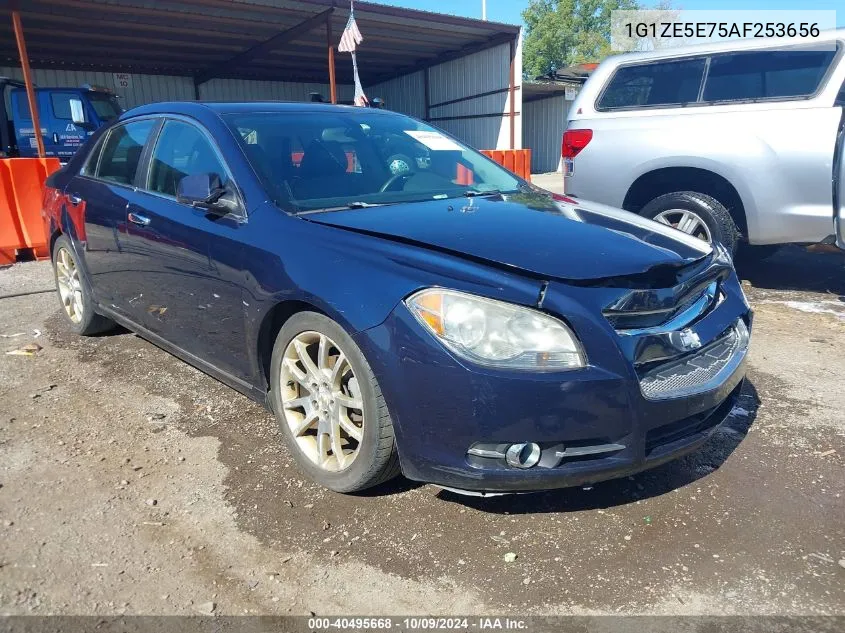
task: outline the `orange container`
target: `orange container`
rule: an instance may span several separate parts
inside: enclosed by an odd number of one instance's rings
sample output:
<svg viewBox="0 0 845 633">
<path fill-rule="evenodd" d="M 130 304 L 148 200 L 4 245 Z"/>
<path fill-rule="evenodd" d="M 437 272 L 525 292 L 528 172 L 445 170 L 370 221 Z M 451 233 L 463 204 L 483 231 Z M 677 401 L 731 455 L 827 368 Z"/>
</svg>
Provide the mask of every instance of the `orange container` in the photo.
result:
<svg viewBox="0 0 845 633">
<path fill-rule="evenodd" d="M 13 158 L 0 160 L 0 264 L 15 263 L 21 249 L 31 249 L 33 255 L 38 258 L 49 258 L 47 239 L 41 214 L 45 179 L 61 167 L 58 158 Z"/>
<path fill-rule="evenodd" d="M 3 167 L 5 160 L 0 160 L 0 266 L 15 263 L 18 250 L 25 247 L 25 240 L 16 209 L 17 210 L 11 178 L 9 171 Z"/>
<path fill-rule="evenodd" d="M 481 150 L 482 153 L 512 172 L 528 181 L 532 180 L 530 168 L 531 164 L 531 149 L 522 149 L 520 150 Z"/>
</svg>

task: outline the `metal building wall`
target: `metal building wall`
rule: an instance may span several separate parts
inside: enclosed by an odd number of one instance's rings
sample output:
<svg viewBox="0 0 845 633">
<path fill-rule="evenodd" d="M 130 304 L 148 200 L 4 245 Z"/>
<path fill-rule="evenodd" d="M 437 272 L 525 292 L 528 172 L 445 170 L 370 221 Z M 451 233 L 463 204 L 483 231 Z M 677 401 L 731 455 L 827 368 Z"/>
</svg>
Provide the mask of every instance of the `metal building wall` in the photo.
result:
<svg viewBox="0 0 845 633">
<path fill-rule="evenodd" d="M 532 150 L 532 173 L 542 173 L 560 171 L 562 135 L 566 127 L 568 111 L 573 101 L 567 100 L 561 95 L 523 103 L 524 146 Z"/>
<path fill-rule="evenodd" d="M 177 76 L 132 74 L 129 88 L 117 88 L 113 73 L 71 70 L 33 69 L 33 79 L 38 87 L 78 87 L 86 83 L 105 87 L 113 90 L 122 97 L 121 103 L 126 109 L 153 102 L 193 100 L 195 95 L 192 78 Z M 329 84 L 280 82 L 228 79 L 214 79 L 200 86 L 200 98 L 204 100 L 233 101 L 279 100 L 284 101 L 308 101 L 310 92 L 319 92 L 328 98 Z M 0 76 L 22 79 L 20 67 L 0 67 Z M 351 100 L 354 92 L 351 85 L 338 85 L 338 100 Z"/>
<path fill-rule="evenodd" d="M 386 108 L 390 110 L 403 113 L 421 119 L 425 118 L 424 70 L 423 70 L 365 88 L 365 92 L 370 98 L 379 97 L 384 99 Z M 342 63 L 339 58 L 338 63 Z"/>
<path fill-rule="evenodd" d="M 424 73 L 429 73 L 429 121 L 478 149 L 510 149 L 510 105 L 507 91 L 510 73 L 510 44 L 503 44 L 498 46 L 385 82 L 365 89 L 368 95 L 383 97 L 388 109 L 423 118 L 425 114 Z M 515 148 L 522 148 L 521 92 L 522 54 L 520 39 L 516 49 L 514 75 L 517 88 L 515 92 Z M 475 97 L 492 91 L 501 91 L 495 94 Z M 436 105 L 459 99 L 457 103 Z"/>
<path fill-rule="evenodd" d="M 182 100 L 192 100 L 194 96 L 193 82 L 190 78 L 174 76 L 132 74 L 132 80 L 128 89 L 116 88 L 113 73 L 89 71 L 45 69 L 33 69 L 33 79 L 38 87 L 79 87 L 86 83 L 105 87 L 113 90 L 122 97 L 121 104 L 126 108 L 157 101 Z M 19 79 L 23 79 L 20 67 L 0 67 L 0 75 Z"/>
<path fill-rule="evenodd" d="M 510 74 L 510 44 L 504 44 L 432 67 L 429 71 L 429 86 L 430 104 L 435 104 L 498 90 L 505 90 L 494 95 L 473 98 L 449 105 L 430 107 L 429 111 L 432 122 L 479 149 L 510 149 L 510 105 L 507 91 Z M 521 86 L 521 39 L 515 55 L 515 76 L 516 86 Z M 515 148 L 522 148 L 522 122 L 518 113 L 515 122 Z M 517 89 L 515 93 L 515 112 L 521 113 L 521 91 Z M 503 116 L 475 117 L 481 114 L 499 114 Z M 452 118 L 469 115 L 476 118 Z"/>
<path fill-rule="evenodd" d="M 290 101 L 298 102 L 309 101 L 311 92 L 318 92 L 328 101 L 330 93 L 329 84 L 311 83 L 263 81 L 233 79 L 213 79 L 199 86 L 200 100 L 215 101 Z M 349 85 L 337 85 L 337 95 L 339 101 L 352 100 L 354 93 L 353 87 Z"/>
</svg>

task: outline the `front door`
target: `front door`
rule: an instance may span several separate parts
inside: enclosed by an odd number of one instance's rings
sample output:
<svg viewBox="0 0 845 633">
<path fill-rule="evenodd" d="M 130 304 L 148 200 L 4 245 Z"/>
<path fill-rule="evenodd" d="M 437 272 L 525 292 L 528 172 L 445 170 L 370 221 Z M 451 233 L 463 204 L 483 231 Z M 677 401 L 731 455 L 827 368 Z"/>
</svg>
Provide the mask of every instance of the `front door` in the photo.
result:
<svg viewBox="0 0 845 633">
<path fill-rule="evenodd" d="M 241 241 L 245 217 L 235 213 L 221 217 L 176 201 L 178 182 L 187 175 L 215 173 L 227 187 L 235 187 L 219 153 L 206 133 L 194 123 L 179 119 L 167 119 L 164 124 L 152 151 L 144 184 L 132 195 L 128 209 L 128 250 L 136 272 L 129 282 L 129 294 L 144 296 L 135 308 L 133 318 L 148 329 L 185 351 L 210 362 L 219 369 L 245 381 L 251 377 L 247 347 L 243 298 L 242 248 Z"/>
<path fill-rule="evenodd" d="M 44 90 L 39 93 L 42 98 L 42 102 L 39 106 L 42 114 L 48 114 L 44 118 L 49 122 L 48 133 L 45 137 L 45 149 L 48 155 L 57 156 L 63 163 L 68 161 L 84 143 L 88 136 L 87 131 L 73 122 L 71 103 L 72 99 L 82 103 L 79 92 L 56 90 Z"/>
</svg>

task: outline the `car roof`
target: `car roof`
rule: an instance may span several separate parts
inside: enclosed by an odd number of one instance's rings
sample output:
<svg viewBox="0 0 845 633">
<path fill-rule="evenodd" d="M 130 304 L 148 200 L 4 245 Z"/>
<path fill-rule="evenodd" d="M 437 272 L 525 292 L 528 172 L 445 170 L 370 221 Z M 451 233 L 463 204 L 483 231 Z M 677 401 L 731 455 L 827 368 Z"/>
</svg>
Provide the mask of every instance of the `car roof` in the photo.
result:
<svg viewBox="0 0 845 633">
<path fill-rule="evenodd" d="M 811 46 L 815 43 L 825 43 L 845 39 L 845 28 L 839 28 L 821 31 L 818 37 L 811 40 L 806 38 L 750 38 L 725 40 L 673 47 L 651 51 L 624 53 L 607 58 L 603 65 L 617 65 L 632 61 L 645 62 L 653 60 L 699 55 L 713 53 L 776 48 L 786 46 Z"/>
<path fill-rule="evenodd" d="M 121 120 L 143 115 L 160 114 L 177 114 L 195 117 L 210 113 L 222 114 L 241 113 L 291 112 L 296 113 L 326 113 L 330 112 L 350 114 L 365 112 L 396 115 L 394 112 L 377 109 L 309 102 L 280 102 L 276 101 L 258 102 L 207 102 L 185 101 L 183 102 L 161 102 L 140 106 L 124 112 L 121 116 Z"/>
</svg>

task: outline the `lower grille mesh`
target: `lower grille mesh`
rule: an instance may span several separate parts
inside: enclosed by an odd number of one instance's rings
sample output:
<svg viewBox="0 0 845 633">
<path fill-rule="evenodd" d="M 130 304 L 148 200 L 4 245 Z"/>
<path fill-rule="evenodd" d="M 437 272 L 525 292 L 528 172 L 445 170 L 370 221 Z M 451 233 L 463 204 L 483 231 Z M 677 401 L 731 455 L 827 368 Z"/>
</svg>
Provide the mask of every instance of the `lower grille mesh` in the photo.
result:
<svg viewBox="0 0 845 633">
<path fill-rule="evenodd" d="M 749 337 L 748 331 L 743 321 L 739 320 L 729 333 L 705 348 L 676 362 L 662 366 L 647 373 L 640 379 L 641 391 L 646 398 L 655 400 L 682 397 L 708 390 L 723 374 L 733 370 L 746 351 Z"/>
</svg>

